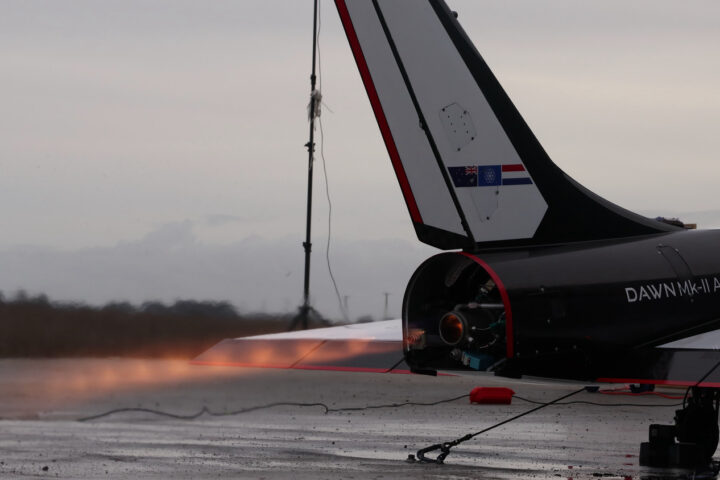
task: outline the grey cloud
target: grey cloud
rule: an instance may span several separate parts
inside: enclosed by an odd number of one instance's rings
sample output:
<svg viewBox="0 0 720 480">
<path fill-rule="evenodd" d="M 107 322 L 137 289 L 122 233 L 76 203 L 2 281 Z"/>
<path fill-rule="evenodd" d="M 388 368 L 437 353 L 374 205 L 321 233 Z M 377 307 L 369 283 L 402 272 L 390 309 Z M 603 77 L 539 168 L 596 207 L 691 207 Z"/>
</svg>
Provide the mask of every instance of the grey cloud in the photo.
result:
<svg viewBox="0 0 720 480">
<path fill-rule="evenodd" d="M 209 225 L 214 226 L 223 225 L 231 223 L 239 223 L 248 221 L 251 218 L 236 215 L 220 214 L 210 214 L 203 218 L 204 222 Z M 258 220 L 255 217 L 254 220 Z"/>
<path fill-rule="evenodd" d="M 164 225 L 140 239 L 113 246 L 61 251 L 43 247 L 16 247 L 0 251 L 0 290 L 9 293 L 21 288 L 33 293 L 46 293 L 53 299 L 67 301 L 83 301 L 95 304 L 126 300 L 137 304 L 147 300 L 173 301 L 177 299 L 227 300 L 243 310 L 291 311 L 299 305 L 302 291 L 303 255 L 300 236 L 269 239 L 253 235 L 227 245 L 210 245 L 199 242 L 193 232 L 194 222 L 185 221 Z M 391 292 L 391 314 L 397 316 L 405 286 L 412 272 L 422 260 L 434 253 L 433 249 L 398 239 L 364 241 L 349 239 L 337 239 L 332 253 L 333 269 L 343 293 L 350 297 L 350 311 L 353 318 L 369 314 L 377 318 L 383 314 L 383 292 Z M 313 304 L 323 313 L 331 318 L 340 319 L 340 313 L 328 275 L 324 255 L 324 240 L 316 239 L 311 274 Z"/>
</svg>

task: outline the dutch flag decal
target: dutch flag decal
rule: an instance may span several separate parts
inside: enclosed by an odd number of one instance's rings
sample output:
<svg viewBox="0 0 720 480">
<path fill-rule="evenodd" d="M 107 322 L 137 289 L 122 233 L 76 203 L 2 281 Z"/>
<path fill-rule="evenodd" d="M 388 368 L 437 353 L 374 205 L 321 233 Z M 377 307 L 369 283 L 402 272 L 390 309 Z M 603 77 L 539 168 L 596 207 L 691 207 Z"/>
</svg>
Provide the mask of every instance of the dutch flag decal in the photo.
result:
<svg viewBox="0 0 720 480">
<path fill-rule="evenodd" d="M 483 187 L 500 186 L 529 185 L 533 183 L 528 173 L 522 164 L 507 164 L 503 165 L 492 165 L 448 167 L 449 173 L 456 188 L 467 187 Z"/>
</svg>

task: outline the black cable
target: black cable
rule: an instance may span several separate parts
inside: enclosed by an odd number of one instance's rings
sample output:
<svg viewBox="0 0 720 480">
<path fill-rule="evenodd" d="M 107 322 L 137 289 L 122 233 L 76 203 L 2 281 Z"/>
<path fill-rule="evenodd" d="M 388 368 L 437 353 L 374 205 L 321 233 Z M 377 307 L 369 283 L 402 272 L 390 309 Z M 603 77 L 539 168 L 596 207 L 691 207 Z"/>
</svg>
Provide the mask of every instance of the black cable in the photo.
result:
<svg viewBox="0 0 720 480">
<path fill-rule="evenodd" d="M 600 406 L 651 407 L 673 407 L 682 406 L 685 408 L 688 395 L 691 389 L 697 387 L 720 366 L 720 361 L 719 361 L 692 386 L 688 387 L 682 402 L 677 404 L 665 404 L 661 405 L 653 404 L 603 404 L 595 402 L 582 401 L 562 402 L 563 400 L 586 390 L 585 387 L 547 403 L 539 402 L 514 395 L 513 397 L 517 399 L 538 405 L 538 406 L 528 411 L 510 418 L 477 432 L 460 437 L 452 441 L 437 444 L 418 450 L 416 454 L 417 458 L 420 462 L 442 464 L 444 460 L 450 453 L 450 449 L 481 434 L 511 422 L 517 419 L 551 405 L 561 405 L 582 404 Z M 434 459 L 425 457 L 425 454 L 435 450 L 439 450 L 442 452 Z M 720 402 L 720 397 L 716 402 L 716 413 Z M 416 458 L 411 455 L 407 458 L 413 462 Z"/>
<path fill-rule="evenodd" d="M 394 408 L 406 406 L 433 406 L 445 403 L 449 403 L 460 399 L 469 397 L 469 394 L 465 394 L 459 396 L 432 402 L 408 402 L 378 405 L 373 405 L 361 407 L 348 407 L 328 409 L 328 412 L 357 411 L 384 408 Z"/>
<path fill-rule="evenodd" d="M 326 161 L 324 153 L 324 133 L 321 114 L 320 114 L 323 104 L 321 99 L 317 106 L 317 117 L 320 133 L 320 151 L 322 162 L 325 184 L 325 188 L 328 205 L 328 230 L 326 246 L 326 261 L 329 273 L 336 295 L 341 313 L 345 322 L 349 322 L 348 313 L 343 304 L 341 295 L 335 278 L 332 270 L 330 258 L 330 251 L 332 224 L 332 203 L 330 194 Z M 321 48 L 320 37 L 322 26 L 322 1 L 318 0 L 316 40 L 315 47 L 317 52 L 318 70 L 317 78 L 318 82 L 318 91 L 322 93 L 322 77 Z"/>
<path fill-rule="evenodd" d="M 282 406 L 307 407 L 322 407 L 325 414 L 337 412 L 351 412 L 387 408 L 397 408 L 407 406 L 433 406 L 458 400 L 469 397 L 469 393 L 432 402 L 408 402 L 351 407 L 332 408 L 321 402 L 304 403 L 296 402 L 279 402 L 250 407 L 226 412 L 214 412 L 204 405 L 198 412 L 190 414 L 176 414 L 162 410 L 138 407 L 117 408 L 98 414 L 77 419 L 81 422 L 94 420 L 120 413 L 134 412 L 141 413 L 147 413 L 182 420 L 194 420 L 205 414 L 216 417 L 237 415 L 254 411 Z M 671 404 L 649 404 L 627 403 L 601 403 L 584 401 L 557 402 L 553 403 L 541 402 L 516 395 L 512 398 L 533 404 L 546 406 L 553 405 L 566 405 L 580 404 L 604 407 L 677 407 L 683 403 Z"/>
<path fill-rule="evenodd" d="M 328 230 L 326 248 L 326 258 L 328 270 L 337 298 L 341 313 L 345 321 L 349 322 L 348 314 L 345 310 L 337 284 L 331 267 L 330 252 L 332 225 L 332 205 L 329 187 L 328 177 L 325 157 L 324 154 L 324 135 L 322 118 L 318 116 L 318 122 L 320 129 L 320 151 L 325 181 L 325 187 L 328 204 Z"/>
<path fill-rule="evenodd" d="M 579 404 L 584 405 L 588 405 L 604 407 L 674 407 L 681 406 L 683 402 L 670 404 L 651 404 L 629 403 L 604 403 L 576 400 L 577 401 L 561 402 L 557 402 L 552 405 L 563 405 L 563 406 Z M 513 398 L 532 404 L 542 405 L 545 403 L 514 395 Z"/>
<path fill-rule="evenodd" d="M 426 463 L 431 463 L 442 464 L 444 460 L 450 453 L 450 449 L 479 435 L 499 427 L 541 409 L 559 402 L 586 390 L 585 386 L 583 388 L 562 396 L 550 402 L 544 403 L 536 407 L 486 428 L 471 434 L 467 434 L 452 441 L 437 444 L 418 450 L 416 454 L 419 461 Z M 434 459 L 426 458 L 424 454 L 435 450 L 439 450 L 442 452 Z M 414 457 L 410 456 L 408 460 L 414 460 Z"/>
<path fill-rule="evenodd" d="M 176 414 L 160 410 L 139 407 L 131 408 L 120 408 L 111 410 L 98 414 L 77 419 L 80 422 L 90 421 L 120 413 L 133 412 L 148 413 L 171 418 L 185 420 L 194 420 L 205 414 L 212 416 L 228 416 L 251 412 L 262 409 L 266 409 L 281 406 L 296 406 L 301 407 L 322 406 L 325 410 L 325 414 L 329 410 L 326 404 L 320 402 L 314 403 L 279 402 L 227 412 L 214 412 L 209 410 L 207 406 L 203 406 L 201 410 L 196 413 L 183 415 L 181 414 Z"/>
<path fill-rule="evenodd" d="M 320 406 L 324 408 L 324 413 L 352 411 L 359 411 L 386 408 L 396 408 L 406 406 L 433 406 L 458 400 L 464 398 L 469 397 L 469 394 L 462 395 L 432 402 L 407 402 L 364 406 L 360 407 L 348 407 L 332 408 L 321 402 L 308 403 L 290 402 L 280 402 L 245 408 L 227 412 L 213 412 L 207 406 L 203 406 L 201 410 L 192 414 L 177 414 L 155 409 L 137 407 L 113 409 L 102 413 L 77 419 L 77 421 L 82 422 L 98 419 L 119 413 L 134 412 L 147 413 L 182 420 L 194 420 L 205 414 L 216 417 L 237 415 L 254 411 L 281 406 L 310 407 Z"/>
</svg>

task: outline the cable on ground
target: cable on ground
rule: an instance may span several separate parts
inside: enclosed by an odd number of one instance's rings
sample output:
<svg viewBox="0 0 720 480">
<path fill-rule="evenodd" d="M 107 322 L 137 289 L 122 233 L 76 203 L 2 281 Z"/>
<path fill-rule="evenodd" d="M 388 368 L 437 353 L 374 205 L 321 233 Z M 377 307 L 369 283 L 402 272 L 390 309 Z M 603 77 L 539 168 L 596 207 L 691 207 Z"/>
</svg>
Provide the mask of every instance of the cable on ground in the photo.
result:
<svg viewBox="0 0 720 480">
<path fill-rule="evenodd" d="M 205 415 L 214 417 L 231 416 L 266 409 L 282 406 L 301 407 L 322 407 L 325 413 L 361 411 L 366 410 L 388 408 L 395 408 L 407 406 L 433 406 L 445 403 L 449 403 L 460 399 L 469 397 L 469 394 L 462 395 L 432 402 L 407 402 L 386 404 L 372 405 L 357 407 L 347 407 L 333 408 L 322 402 L 305 403 L 293 402 L 278 402 L 225 412 L 214 412 L 204 405 L 198 412 L 190 414 L 176 414 L 157 409 L 144 408 L 140 407 L 120 408 L 114 409 L 98 414 L 77 419 L 77 421 L 82 422 L 94 420 L 120 413 L 126 413 L 130 412 L 139 413 L 147 413 L 182 420 L 193 420 Z"/>
<path fill-rule="evenodd" d="M 76 419 L 80 422 L 95 420 L 121 413 L 146 413 L 181 420 L 193 420 L 205 415 L 212 417 L 233 416 L 260 410 L 284 406 L 289 407 L 323 407 L 324 414 L 340 412 L 352 412 L 388 408 L 397 408 L 407 406 L 434 406 L 455 401 L 469 397 L 469 393 L 432 402 L 407 402 L 361 406 L 357 407 L 329 407 L 326 403 L 318 402 L 303 403 L 297 402 L 277 402 L 224 412 L 214 412 L 205 405 L 197 412 L 189 414 L 178 414 L 157 409 L 138 407 L 117 408 L 101 413 Z M 512 395 L 515 399 L 533 404 L 545 406 L 555 405 L 559 406 L 576 405 L 589 405 L 603 407 L 677 407 L 683 403 L 664 404 L 618 403 L 602 403 L 578 400 L 567 402 L 558 401 L 554 402 L 541 402 L 516 395 Z"/>
<path fill-rule="evenodd" d="M 619 391 L 611 391 L 601 390 L 597 393 L 608 395 L 614 395 L 637 396 L 656 396 L 672 400 L 682 400 L 685 396 L 671 395 L 653 391 L 641 392 Z"/>
<path fill-rule="evenodd" d="M 468 434 L 451 441 L 432 445 L 417 451 L 417 460 L 424 463 L 428 463 L 443 464 L 446 457 L 451 453 L 451 449 L 458 445 L 467 441 L 483 433 L 487 432 L 518 419 L 529 414 L 559 402 L 587 390 L 585 386 L 582 388 L 562 396 L 550 402 L 543 403 L 536 407 L 529 410 L 474 433 Z M 435 450 L 440 450 L 441 453 L 435 458 L 429 458 L 424 455 Z M 414 461 L 415 456 L 409 455 L 407 460 Z"/>
<path fill-rule="evenodd" d="M 587 405 L 603 407 L 674 407 L 681 406 L 683 402 L 677 403 L 649 404 L 635 403 L 604 403 L 578 400 L 565 402 L 557 402 L 552 405 L 564 406 L 571 405 Z M 512 397 L 514 398 L 531 404 L 544 405 L 544 402 L 541 402 L 529 399 L 516 395 Z"/>
</svg>

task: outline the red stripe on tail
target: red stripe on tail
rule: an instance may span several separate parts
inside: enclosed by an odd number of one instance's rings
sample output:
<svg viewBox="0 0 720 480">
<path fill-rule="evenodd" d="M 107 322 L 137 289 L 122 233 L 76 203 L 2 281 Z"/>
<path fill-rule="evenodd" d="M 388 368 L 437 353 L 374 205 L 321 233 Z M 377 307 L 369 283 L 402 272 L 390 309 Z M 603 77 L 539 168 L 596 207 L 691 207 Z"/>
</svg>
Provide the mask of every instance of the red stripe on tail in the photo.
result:
<svg viewBox="0 0 720 480">
<path fill-rule="evenodd" d="M 403 194 L 409 210 L 412 221 L 416 223 L 423 223 L 418 206 L 415 200 L 387 121 L 383 110 L 366 61 L 344 0 L 336 0 L 336 5 L 352 51 L 380 129 Z"/>
</svg>

